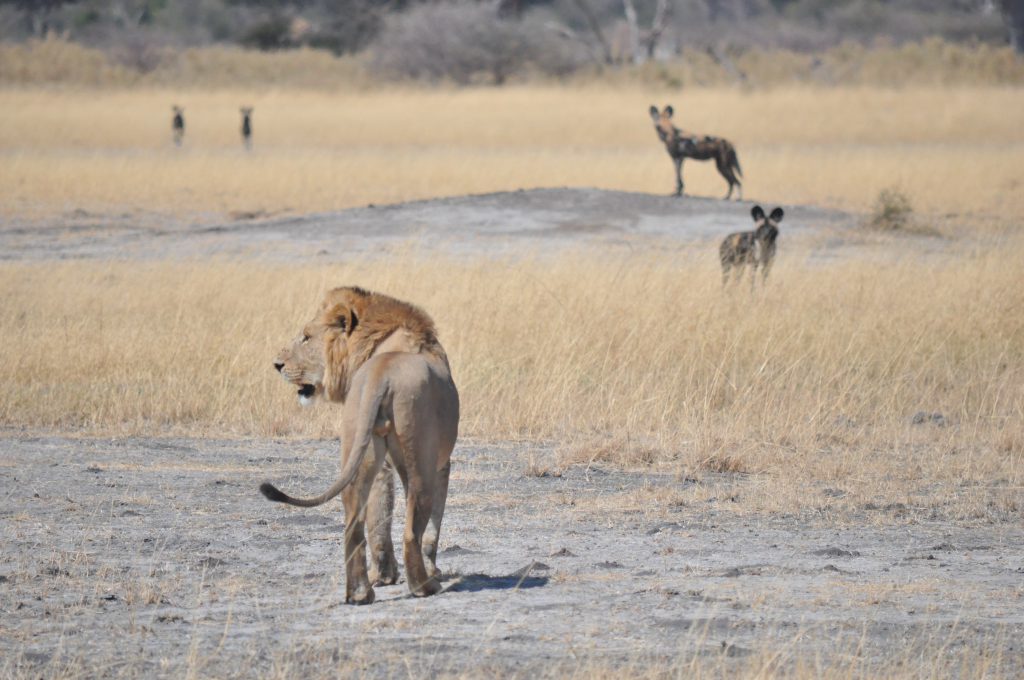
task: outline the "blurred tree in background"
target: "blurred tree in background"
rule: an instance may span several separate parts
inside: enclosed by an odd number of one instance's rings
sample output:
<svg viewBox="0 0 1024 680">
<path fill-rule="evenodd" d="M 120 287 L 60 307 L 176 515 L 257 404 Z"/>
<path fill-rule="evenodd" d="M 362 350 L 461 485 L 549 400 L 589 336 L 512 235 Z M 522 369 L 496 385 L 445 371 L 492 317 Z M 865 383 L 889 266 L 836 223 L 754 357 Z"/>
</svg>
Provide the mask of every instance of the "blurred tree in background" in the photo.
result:
<svg viewBox="0 0 1024 680">
<path fill-rule="evenodd" d="M 304 47 L 324 49 L 338 55 L 364 52 L 372 69 L 400 77 L 502 82 L 516 73 L 533 70 L 558 76 L 589 62 L 603 66 L 669 59 L 685 50 L 699 52 L 743 80 L 733 64 L 738 55 L 753 48 L 778 48 L 801 52 L 817 52 L 841 43 L 892 46 L 933 37 L 969 44 L 1012 45 L 1024 51 L 1024 0 L 489 0 L 485 2 L 404 0 L 0 0 L 0 40 L 18 40 L 49 35 L 104 49 L 119 63 L 143 74 L 155 68 L 168 50 L 215 44 L 231 44 L 258 50 L 283 50 Z"/>
</svg>

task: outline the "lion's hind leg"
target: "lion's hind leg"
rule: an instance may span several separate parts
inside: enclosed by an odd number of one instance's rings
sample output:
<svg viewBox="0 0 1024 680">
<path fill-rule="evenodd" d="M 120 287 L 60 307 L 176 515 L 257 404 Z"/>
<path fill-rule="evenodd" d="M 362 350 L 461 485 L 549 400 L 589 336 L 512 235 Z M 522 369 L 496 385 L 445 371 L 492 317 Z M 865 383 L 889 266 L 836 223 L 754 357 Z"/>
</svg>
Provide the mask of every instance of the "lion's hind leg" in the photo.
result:
<svg viewBox="0 0 1024 680">
<path fill-rule="evenodd" d="M 366 554 L 366 531 L 367 505 L 372 487 L 383 464 L 386 451 L 383 441 L 375 436 L 370 445 L 374 450 L 374 456 L 365 456 L 353 482 L 343 491 L 343 499 L 346 517 L 345 538 L 345 559 L 346 593 L 345 602 L 349 604 L 371 604 L 376 598 L 367 573 Z"/>
<path fill-rule="evenodd" d="M 436 564 L 436 559 L 440 530 L 446 503 L 450 472 L 450 460 L 437 473 L 437 478 L 433 498 L 433 506 L 428 525 L 424 533 L 422 547 L 425 565 L 430 577 L 440 579 L 441 573 Z"/>
<path fill-rule="evenodd" d="M 441 588 L 436 575 L 428 572 L 424 558 L 423 536 L 432 514 L 433 499 L 432 494 L 423 489 L 416 488 L 417 485 L 410 485 L 407 502 L 406 526 L 404 537 L 404 556 L 407 578 L 410 592 L 417 597 L 425 597 L 438 593 Z"/>
<path fill-rule="evenodd" d="M 389 448 L 395 468 L 399 475 L 406 495 L 406 518 L 404 534 L 404 559 L 408 586 L 411 593 L 418 597 L 433 595 L 440 591 L 440 583 L 434 572 L 428 572 L 424 558 L 424 534 L 432 516 L 434 496 L 431 492 L 435 485 L 431 483 L 436 473 L 436 457 L 431 456 L 429 461 L 417 459 L 413 448 L 399 436 L 393 434 L 389 438 Z"/>
<path fill-rule="evenodd" d="M 369 577 L 371 585 L 391 585 L 398 582 L 398 564 L 395 556 L 392 535 L 392 523 L 394 504 L 394 472 L 390 462 L 386 460 L 375 477 L 369 493 L 366 510 L 366 526 L 367 538 L 370 554 Z"/>
</svg>

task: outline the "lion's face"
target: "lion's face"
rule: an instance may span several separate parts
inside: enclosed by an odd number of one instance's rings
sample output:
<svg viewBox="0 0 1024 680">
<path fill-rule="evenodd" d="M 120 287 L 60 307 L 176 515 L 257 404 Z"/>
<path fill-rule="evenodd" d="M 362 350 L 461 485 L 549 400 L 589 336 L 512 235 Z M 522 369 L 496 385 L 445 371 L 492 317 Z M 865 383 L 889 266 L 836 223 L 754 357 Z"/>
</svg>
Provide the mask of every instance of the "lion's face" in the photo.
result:
<svg viewBox="0 0 1024 680">
<path fill-rule="evenodd" d="M 325 369 L 323 342 L 323 329 L 315 323 L 308 323 L 290 345 L 280 351 L 274 361 L 274 366 L 286 381 L 298 387 L 298 396 L 300 404 L 308 407 L 323 391 L 323 380 Z"/>
<path fill-rule="evenodd" d="M 336 289 L 327 294 L 317 314 L 297 335 L 291 345 L 281 350 L 275 359 L 274 366 L 286 381 L 298 387 L 299 402 L 305 406 L 313 403 L 317 397 L 324 395 L 331 401 L 343 401 L 347 391 L 347 385 L 350 369 L 350 344 L 352 332 L 358 323 L 356 308 L 360 298 L 367 294 L 357 289 Z"/>
</svg>

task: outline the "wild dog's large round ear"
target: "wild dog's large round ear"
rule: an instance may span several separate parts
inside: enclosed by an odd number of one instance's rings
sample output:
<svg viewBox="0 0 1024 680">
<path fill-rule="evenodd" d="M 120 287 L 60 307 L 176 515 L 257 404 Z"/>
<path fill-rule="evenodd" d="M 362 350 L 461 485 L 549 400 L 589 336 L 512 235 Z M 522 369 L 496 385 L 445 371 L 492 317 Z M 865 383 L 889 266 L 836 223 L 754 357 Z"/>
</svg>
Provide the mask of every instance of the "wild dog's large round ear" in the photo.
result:
<svg viewBox="0 0 1024 680">
<path fill-rule="evenodd" d="M 752 217 L 755 222 L 757 221 L 764 220 L 765 214 L 761 206 L 756 205 L 752 208 L 751 213 Z"/>
<path fill-rule="evenodd" d="M 660 115 L 658 109 L 655 105 L 651 105 L 649 109 L 649 115 L 656 124 L 658 122 Z"/>
<path fill-rule="evenodd" d="M 666 105 L 663 110 L 666 117 L 671 118 L 674 114 L 674 110 L 672 106 L 670 105 Z"/>
<path fill-rule="evenodd" d="M 784 216 L 784 210 L 780 207 L 778 207 L 772 211 L 770 215 L 770 219 L 774 222 L 778 223 L 782 220 Z"/>
</svg>

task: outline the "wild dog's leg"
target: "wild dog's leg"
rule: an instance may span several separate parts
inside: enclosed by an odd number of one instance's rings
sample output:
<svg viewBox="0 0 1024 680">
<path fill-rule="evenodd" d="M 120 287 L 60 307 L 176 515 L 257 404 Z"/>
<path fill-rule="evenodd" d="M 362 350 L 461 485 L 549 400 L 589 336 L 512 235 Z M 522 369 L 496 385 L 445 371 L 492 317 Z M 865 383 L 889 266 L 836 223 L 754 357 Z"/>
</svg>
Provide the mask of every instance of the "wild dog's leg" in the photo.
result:
<svg viewBox="0 0 1024 680">
<path fill-rule="evenodd" d="M 394 490 L 393 467 L 386 459 L 372 484 L 366 510 L 367 535 L 370 552 L 369 578 L 371 585 L 392 585 L 398 581 L 398 567 L 392 539 L 392 521 L 394 505 Z"/>
<path fill-rule="evenodd" d="M 730 273 L 730 265 L 727 260 L 722 260 L 722 284 L 723 288 L 726 287 L 729 281 Z"/>
<path fill-rule="evenodd" d="M 425 560 L 425 565 L 429 576 L 433 578 L 440 578 L 441 573 L 436 564 L 436 556 L 440 530 L 445 508 L 450 472 L 450 459 L 437 473 L 436 485 L 433 498 L 433 506 L 429 523 L 425 531 L 423 541 L 423 553 Z"/>
<path fill-rule="evenodd" d="M 374 592 L 367 575 L 365 522 L 367 511 L 366 505 L 372 485 L 383 463 L 383 458 L 386 452 L 383 442 L 379 437 L 372 437 L 373 455 L 365 456 L 353 482 L 342 492 L 346 516 L 345 541 L 346 603 L 357 604 L 371 604 L 374 600 Z M 355 455 L 350 449 L 348 456 Z"/>
<path fill-rule="evenodd" d="M 676 185 L 675 196 L 679 196 L 683 195 L 684 187 L 682 176 L 682 169 L 683 159 L 682 155 L 677 157 L 673 157 L 676 179 Z"/>
<path fill-rule="evenodd" d="M 732 195 L 734 183 L 737 183 L 734 175 L 729 167 L 728 162 L 722 153 L 720 153 L 715 156 L 716 167 L 721 176 L 728 182 L 728 191 L 723 200 L 729 200 Z"/>
</svg>

